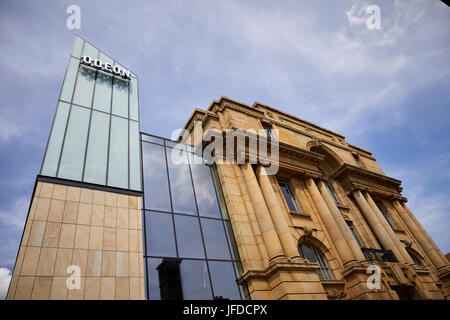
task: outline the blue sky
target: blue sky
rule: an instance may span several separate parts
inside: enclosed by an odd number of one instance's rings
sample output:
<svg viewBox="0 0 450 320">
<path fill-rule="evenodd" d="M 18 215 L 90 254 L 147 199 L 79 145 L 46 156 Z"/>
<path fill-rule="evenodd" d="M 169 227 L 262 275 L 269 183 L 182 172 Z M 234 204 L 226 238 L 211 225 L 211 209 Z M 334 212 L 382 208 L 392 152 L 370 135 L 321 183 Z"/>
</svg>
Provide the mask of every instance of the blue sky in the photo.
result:
<svg viewBox="0 0 450 320">
<path fill-rule="evenodd" d="M 256 100 L 345 135 L 348 142 L 372 151 L 386 174 L 403 181 L 404 194 L 409 200 L 408 204 L 444 253 L 449 252 L 450 141 L 448 137 L 450 121 L 450 8 L 438 0 L 396 1 L 211 1 L 17 1 L 0 1 L 0 94 L 2 98 L 0 105 L 0 267 L 12 269 L 19 243 L 36 175 L 39 170 L 75 32 L 139 75 L 141 130 L 170 138 L 173 129 L 182 127 L 194 107 L 207 108 L 212 100 L 224 95 L 251 105 Z M 365 8 L 370 4 L 377 4 L 381 10 L 381 30 L 367 30 Z M 67 8 L 72 3 L 81 7 L 81 30 L 66 29 Z"/>
</svg>

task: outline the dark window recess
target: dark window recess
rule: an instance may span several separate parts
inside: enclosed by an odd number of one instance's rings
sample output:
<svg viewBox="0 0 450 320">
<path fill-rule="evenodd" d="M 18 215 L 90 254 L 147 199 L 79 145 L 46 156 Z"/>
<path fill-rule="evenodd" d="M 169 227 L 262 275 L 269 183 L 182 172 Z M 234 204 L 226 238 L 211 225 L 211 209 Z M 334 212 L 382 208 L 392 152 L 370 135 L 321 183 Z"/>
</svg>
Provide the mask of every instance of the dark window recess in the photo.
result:
<svg viewBox="0 0 450 320">
<path fill-rule="evenodd" d="M 390 226 L 394 229 L 396 229 L 396 225 L 395 224 L 389 215 L 386 209 L 383 204 L 379 201 L 376 201 L 376 204 L 377 206 L 380 210 L 388 222 Z"/>
<path fill-rule="evenodd" d="M 346 222 L 348 226 L 351 231 L 357 242 L 360 247 L 364 247 L 362 242 L 357 233 L 355 229 L 352 221 L 346 220 Z"/>
<path fill-rule="evenodd" d="M 264 131 L 265 129 L 266 134 L 268 138 L 274 138 L 272 131 L 272 126 L 270 124 L 264 123 L 262 124 Z"/>
<path fill-rule="evenodd" d="M 279 179 L 278 181 L 279 185 L 287 204 L 290 211 L 295 212 L 301 213 L 302 211 L 300 206 L 297 200 L 289 182 L 288 181 Z"/>
<path fill-rule="evenodd" d="M 361 162 L 359 156 L 355 154 L 353 154 L 353 156 L 356 162 L 360 168 L 364 168 L 364 167 Z"/>
<path fill-rule="evenodd" d="M 333 199 L 336 204 L 340 204 L 339 198 L 338 198 L 332 185 L 329 181 L 325 180 L 324 183 Z"/>
<path fill-rule="evenodd" d="M 310 261 L 308 262 L 318 263 L 319 268 L 317 271 L 319 278 L 323 280 L 333 280 L 334 276 L 329 269 L 327 262 L 321 251 L 315 246 L 311 244 L 303 243 L 299 245 L 299 252 L 303 259 Z"/>
</svg>

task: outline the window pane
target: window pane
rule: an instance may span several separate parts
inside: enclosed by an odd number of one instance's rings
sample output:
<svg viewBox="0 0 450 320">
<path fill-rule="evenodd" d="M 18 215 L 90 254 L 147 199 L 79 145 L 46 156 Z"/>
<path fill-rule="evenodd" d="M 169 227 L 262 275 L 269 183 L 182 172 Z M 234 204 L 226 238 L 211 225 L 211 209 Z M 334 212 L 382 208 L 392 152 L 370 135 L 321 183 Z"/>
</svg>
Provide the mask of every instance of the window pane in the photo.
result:
<svg viewBox="0 0 450 320">
<path fill-rule="evenodd" d="M 133 78 L 130 81 L 130 118 L 134 120 L 138 120 L 139 119 L 138 98 L 138 83 L 137 79 Z"/>
<path fill-rule="evenodd" d="M 194 258 L 204 258 L 204 252 L 198 218 L 194 217 L 185 216 L 179 215 L 174 215 L 175 221 L 175 229 L 178 249 L 179 257 Z"/>
<path fill-rule="evenodd" d="M 163 139 L 157 138 L 149 135 L 143 134 L 141 134 L 141 138 L 143 141 L 150 142 L 162 145 L 164 145 L 164 143 Z"/>
<path fill-rule="evenodd" d="M 208 219 L 202 218 L 201 221 L 204 238 L 206 249 L 208 259 L 222 259 L 227 260 L 231 259 L 226 236 L 225 235 L 225 231 L 221 220 Z"/>
<path fill-rule="evenodd" d="M 172 199 L 172 203 L 174 212 L 177 212 L 189 214 L 196 214 L 196 209 L 190 173 L 186 153 L 178 149 L 167 148 L 167 157 L 169 169 L 170 184 Z"/>
<path fill-rule="evenodd" d="M 212 295 L 206 262 L 207 261 L 182 260 L 180 265 L 183 294 L 183 299 L 189 300 L 212 299 Z"/>
<path fill-rule="evenodd" d="M 108 185 L 121 188 L 128 188 L 128 120 L 113 116 L 112 115 L 111 124 L 109 158 L 108 181 Z"/>
<path fill-rule="evenodd" d="M 43 175 L 52 176 L 56 176 L 57 168 L 59 160 L 65 130 L 70 106 L 69 103 L 59 102 L 56 113 L 52 130 L 50 136 L 49 140 L 41 173 Z"/>
<path fill-rule="evenodd" d="M 95 111 L 93 111 L 91 121 L 88 144 L 88 149 L 86 159 L 84 181 L 99 184 L 106 184 L 106 178 L 107 158 L 109 131 L 110 115 Z"/>
<path fill-rule="evenodd" d="M 127 118 L 128 118 L 128 81 L 123 80 L 119 78 L 115 77 L 113 83 L 113 93 L 112 112 L 113 114 Z"/>
<path fill-rule="evenodd" d="M 85 42 L 82 54 L 84 56 L 86 55 L 92 57 L 90 58 L 95 59 L 97 58 L 99 53 L 98 49 L 97 49 L 87 42 Z"/>
<path fill-rule="evenodd" d="M 94 98 L 93 105 L 94 109 L 110 113 L 111 105 L 112 81 L 112 76 L 103 72 L 99 71 L 97 75 L 95 86 Z"/>
<path fill-rule="evenodd" d="M 138 123 L 134 121 L 129 121 L 130 127 L 130 189 L 141 191 L 141 174 L 140 156 L 139 133 L 139 127 Z"/>
<path fill-rule="evenodd" d="M 72 52 L 72 56 L 79 58 L 80 58 L 84 40 L 77 36 L 76 35 L 74 42 Z"/>
<path fill-rule="evenodd" d="M 175 239 L 173 230 L 173 226 L 172 215 L 168 213 L 150 212 L 146 212 L 146 233 L 147 255 L 152 256 L 159 256 L 176 257 Z"/>
<path fill-rule="evenodd" d="M 91 107 L 93 90 L 94 89 L 95 75 L 95 71 L 87 66 L 80 65 L 73 99 L 73 103 L 90 108 Z"/>
<path fill-rule="evenodd" d="M 308 246 L 309 245 L 302 244 L 301 247 L 303 255 L 303 258 L 311 262 L 318 262 L 317 258 L 312 247 Z"/>
<path fill-rule="evenodd" d="M 72 106 L 71 109 L 61 160 L 58 177 L 73 180 L 81 180 L 82 176 L 82 171 L 84 162 L 86 141 L 88 130 L 90 110 L 88 109 L 76 106 Z"/>
<path fill-rule="evenodd" d="M 182 284 L 181 282 L 180 265 L 181 260 L 166 258 L 162 259 L 154 258 L 147 259 L 148 273 L 148 277 L 149 299 L 154 300 L 179 300 L 183 299 Z"/>
<path fill-rule="evenodd" d="M 217 199 L 216 193 L 212 178 L 211 171 L 210 167 L 203 164 L 192 164 L 191 166 L 192 174 L 197 202 L 198 206 L 199 214 L 203 216 L 208 216 L 212 217 L 221 218 L 221 214 Z"/>
<path fill-rule="evenodd" d="M 211 274 L 211 278 L 215 297 L 221 297 L 225 299 L 237 300 L 241 299 L 239 292 L 238 284 L 237 284 L 233 266 L 232 262 L 209 261 L 209 267 Z"/>
<path fill-rule="evenodd" d="M 79 63 L 79 60 L 72 57 L 71 56 L 68 66 L 61 93 L 60 99 L 69 102 L 71 102 L 72 97 L 74 89 L 75 81 L 77 75 Z"/>
<path fill-rule="evenodd" d="M 171 210 L 170 203 L 168 181 L 165 155 L 163 146 L 156 145 L 144 142 L 142 144 L 143 160 L 143 175 L 145 198 L 145 208 L 169 211 Z"/>
</svg>

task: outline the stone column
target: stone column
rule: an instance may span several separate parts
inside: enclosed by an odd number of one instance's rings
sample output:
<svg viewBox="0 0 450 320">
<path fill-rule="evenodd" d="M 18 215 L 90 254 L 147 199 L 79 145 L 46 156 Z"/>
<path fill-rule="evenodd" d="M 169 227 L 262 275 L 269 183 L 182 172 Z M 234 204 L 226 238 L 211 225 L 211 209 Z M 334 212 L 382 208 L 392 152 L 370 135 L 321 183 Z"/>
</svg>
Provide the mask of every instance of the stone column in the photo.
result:
<svg viewBox="0 0 450 320">
<path fill-rule="evenodd" d="M 310 193 L 316 207 L 319 213 L 323 220 L 332 242 L 333 242 L 344 265 L 355 260 L 352 254 L 352 252 L 346 240 L 342 234 L 325 202 L 320 193 L 315 183 L 311 177 L 307 177 L 305 181 L 307 187 Z"/>
<path fill-rule="evenodd" d="M 245 180 L 251 201 L 253 206 L 257 221 L 259 227 L 266 247 L 270 262 L 286 256 L 285 255 L 279 239 L 268 209 L 252 168 L 250 163 L 246 163 L 240 166 Z"/>
<path fill-rule="evenodd" d="M 323 181 L 318 181 L 317 186 L 321 193 L 323 198 L 331 213 L 337 225 L 344 237 L 348 244 L 350 248 L 354 258 L 359 261 L 364 261 L 366 260 L 355 238 L 351 232 L 341 213 L 336 205 Z"/>
<path fill-rule="evenodd" d="M 377 217 L 387 232 L 389 236 L 400 253 L 401 257 L 398 257 L 400 262 L 402 257 L 403 263 L 414 264 L 413 260 L 409 255 L 390 225 L 368 192 L 365 192 L 365 197 L 368 203 Z"/>
<path fill-rule="evenodd" d="M 266 172 L 265 168 L 262 166 L 258 166 L 256 173 L 259 181 L 260 187 L 274 225 L 280 239 L 284 251 L 288 257 L 293 258 L 301 259 L 296 242 L 293 237 L 291 233 L 288 225 L 282 208 L 277 198 Z"/>
<path fill-rule="evenodd" d="M 368 222 L 370 227 L 375 234 L 378 240 L 384 249 L 392 250 L 392 251 L 398 260 L 401 261 L 403 257 L 396 247 L 386 231 L 368 203 L 367 202 L 360 190 L 355 190 L 352 194 L 365 218 Z"/>
<path fill-rule="evenodd" d="M 401 205 L 397 199 L 392 202 L 395 209 L 401 218 L 419 243 L 421 247 L 425 252 L 428 257 L 436 268 L 437 269 L 445 266 L 444 262 L 440 258 L 438 254 L 427 240 L 420 231 L 419 229 L 412 219 L 407 213 L 406 211 Z"/>
</svg>

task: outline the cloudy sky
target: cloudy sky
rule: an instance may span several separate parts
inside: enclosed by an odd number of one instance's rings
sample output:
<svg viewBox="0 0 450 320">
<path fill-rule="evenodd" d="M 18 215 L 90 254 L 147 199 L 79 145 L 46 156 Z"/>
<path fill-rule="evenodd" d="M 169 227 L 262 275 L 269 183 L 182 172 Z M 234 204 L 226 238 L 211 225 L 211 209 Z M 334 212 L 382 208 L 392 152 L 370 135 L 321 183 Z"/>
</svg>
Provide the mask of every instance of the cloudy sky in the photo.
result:
<svg viewBox="0 0 450 320">
<path fill-rule="evenodd" d="M 0 278 L 4 279 L 13 267 L 36 175 L 39 170 L 75 32 L 139 75 L 141 130 L 170 138 L 173 129 L 182 127 L 194 107 L 207 108 L 212 100 L 223 95 L 250 104 L 257 100 L 345 135 L 348 142 L 372 151 L 386 174 L 402 180 L 409 206 L 445 253 L 450 251 L 449 223 L 450 219 L 450 141 L 448 137 L 450 120 L 450 8 L 438 0 L 302 1 L 221 1 L 215 0 L 193 1 L 41 1 L 0 1 L 0 94 L 2 98 L 0 105 L 0 266 Z M 69 30 L 66 26 L 67 6 L 77 4 L 81 10 L 81 30 Z M 368 4 L 380 7 L 381 29 L 369 30 L 366 25 Z"/>
</svg>

